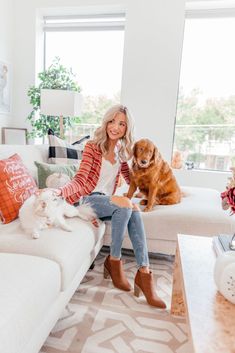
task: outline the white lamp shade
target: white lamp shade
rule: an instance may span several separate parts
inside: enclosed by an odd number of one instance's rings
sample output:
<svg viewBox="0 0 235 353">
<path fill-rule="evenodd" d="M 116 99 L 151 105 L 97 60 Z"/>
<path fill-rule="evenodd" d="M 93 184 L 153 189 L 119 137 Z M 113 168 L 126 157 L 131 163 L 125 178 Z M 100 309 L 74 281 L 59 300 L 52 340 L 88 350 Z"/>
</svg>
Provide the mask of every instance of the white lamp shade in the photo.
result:
<svg viewBox="0 0 235 353">
<path fill-rule="evenodd" d="M 41 89 L 41 104 L 40 109 L 42 114 L 46 115 L 55 116 L 76 116 L 80 115 L 81 111 L 82 103 L 82 95 L 78 92 L 66 90 L 48 89 Z"/>
</svg>

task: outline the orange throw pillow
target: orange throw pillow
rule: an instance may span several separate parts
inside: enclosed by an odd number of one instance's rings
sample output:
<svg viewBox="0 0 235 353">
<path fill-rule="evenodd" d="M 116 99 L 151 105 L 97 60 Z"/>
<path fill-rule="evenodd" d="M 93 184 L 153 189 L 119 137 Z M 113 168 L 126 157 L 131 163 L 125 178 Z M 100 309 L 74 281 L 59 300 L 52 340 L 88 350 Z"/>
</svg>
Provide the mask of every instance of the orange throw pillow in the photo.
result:
<svg viewBox="0 0 235 353">
<path fill-rule="evenodd" d="M 19 155 L 15 154 L 7 159 L 0 160 L 0 218 L 3 223 L 8 223 L 12 221 L 18 217 L 19 210 L 24 201 L 34 193 L 37 189 L 36 183 L 23 163 Z"/>
</svg>

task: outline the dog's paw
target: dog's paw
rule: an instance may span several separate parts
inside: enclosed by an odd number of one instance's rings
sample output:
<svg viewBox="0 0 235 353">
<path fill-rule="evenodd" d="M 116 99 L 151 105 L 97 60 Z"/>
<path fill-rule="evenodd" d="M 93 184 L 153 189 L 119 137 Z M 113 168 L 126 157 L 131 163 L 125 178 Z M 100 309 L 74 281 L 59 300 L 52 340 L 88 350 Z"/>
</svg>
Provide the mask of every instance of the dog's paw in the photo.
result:
<svg viewBox="0 0 235 353">
<path fill-rule="evenodd" d="M 72 232 L 74 230 L 72 228 L 68 226 L 64 226 L 63 229 L 64 230 L 68 232 Z"/>
<path fill-rule="evenodd" d="M 34 239 L 38 239 L 40 236 L 39 232 L 34 231 L 32 234 L 32 238 Z"/>
<path fill-rule="evenodd" d="M 53 226 L 53 220 L 51 218 L 47 218 L 45 225 L 45 228 L 49 228 Z"/>
<path fill-rule="evenodd" d="M 148 212 L 152 210 L 152 207 L 148 206 L 146 206 L 143 210 L 143 212 Z"/>
<path fill-rule="evenodd" d="M 60 224 L 60 222 L 56 225 L 63 230 L 68 232 L 72 232 L 73 230 L 73 228 L 71 226 L 64 222 L 61 222 Z"/>
<path fill-rule="evenodd" d="M 129 199 L 132 199 L 133 195 L 132 195 L 128 193 L 123 193 L 123 196 Z"/>
</svg>

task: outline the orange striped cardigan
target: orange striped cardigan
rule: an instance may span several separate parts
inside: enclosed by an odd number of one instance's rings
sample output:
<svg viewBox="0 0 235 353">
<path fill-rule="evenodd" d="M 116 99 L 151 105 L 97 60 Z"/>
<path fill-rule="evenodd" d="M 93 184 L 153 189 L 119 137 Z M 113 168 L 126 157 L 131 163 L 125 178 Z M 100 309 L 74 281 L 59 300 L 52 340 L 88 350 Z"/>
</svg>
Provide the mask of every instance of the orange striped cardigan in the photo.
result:
<svg viewBox="0 0 235 353">
<path fill-rule="evenodd" d="M 88 195 L 92 192 L 97 185 L 100 173 L 102 161 L 102 153 L 99 147 L 95 143 L 91 142 L 87 142 L 84 149 L 81 163 L 79 169 L 71 181 L 64 186 L 60 188 L 62 195 L 69 203 L 73 204 L 76 202 L 78 202 L 81 196 Z M 118 173 L 115 182 L 113 193 L 114 194 L 116 190 L 119 178 L 120 173 L 122 174 L 128 185 L 130 181 L 129 176 L 129 167 L 127 162 L 122 162 Z"/>
</svg>

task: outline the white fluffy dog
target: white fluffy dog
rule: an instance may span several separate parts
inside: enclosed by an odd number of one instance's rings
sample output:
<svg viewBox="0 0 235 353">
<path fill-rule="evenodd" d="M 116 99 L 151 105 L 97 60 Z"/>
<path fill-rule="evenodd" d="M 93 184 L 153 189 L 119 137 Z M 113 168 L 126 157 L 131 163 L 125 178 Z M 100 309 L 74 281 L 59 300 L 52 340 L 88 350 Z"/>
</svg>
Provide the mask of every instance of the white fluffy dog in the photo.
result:
<svg viewBox="0 0 235 353">
<path fill-rule="evenodd" d="M 60 196 L 56 196 L 53 189 L 46 189 L 29 197 L 24 203 L 21 207 L 19 213 L 19 217 L 22 227 L 26 233 L 32 235 L 33 238 L 37 239 L 40 235 L 40 230 L 48 228 L 52 226 L 59 227 L 67 231 L 72 231 L 71 227 L 66 223 L 65 217 L 78 217 L 82 219 L 87 221 L 91 221 L 96 218 L 96 214 L 88 203 L 84 203 L 77 207 L 75 207 L 69 204 Z"/>
</svg>

